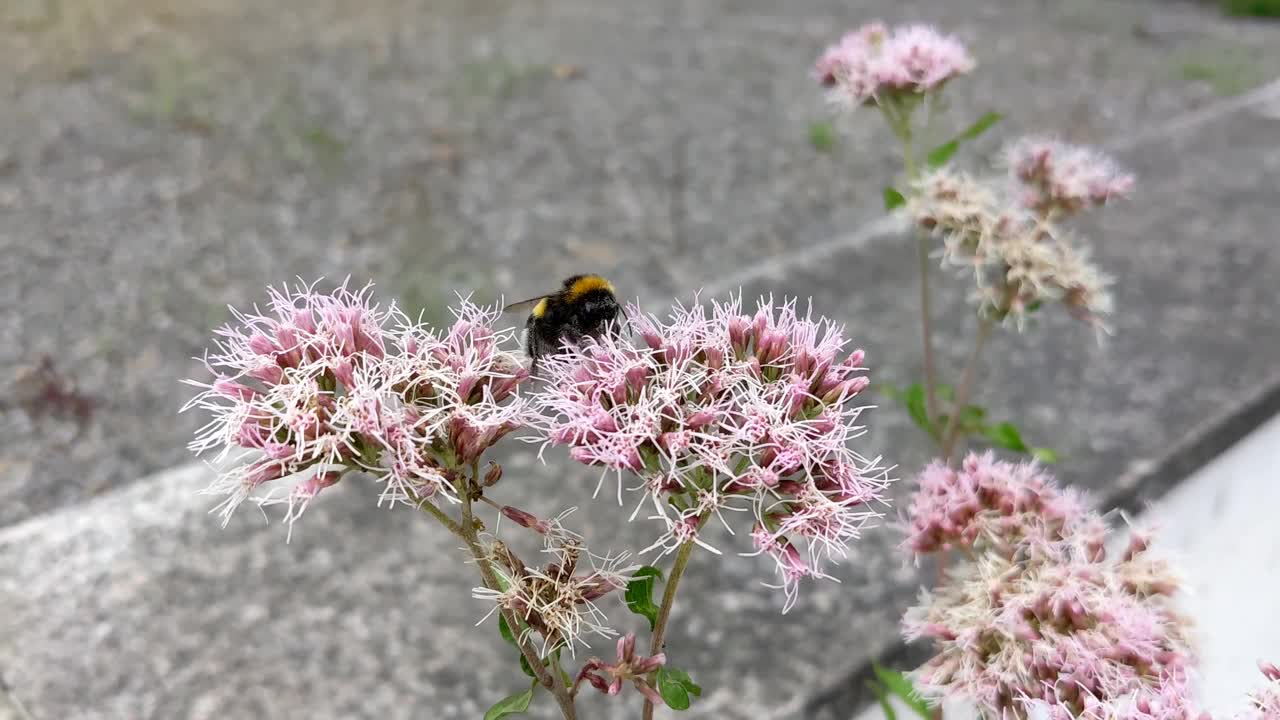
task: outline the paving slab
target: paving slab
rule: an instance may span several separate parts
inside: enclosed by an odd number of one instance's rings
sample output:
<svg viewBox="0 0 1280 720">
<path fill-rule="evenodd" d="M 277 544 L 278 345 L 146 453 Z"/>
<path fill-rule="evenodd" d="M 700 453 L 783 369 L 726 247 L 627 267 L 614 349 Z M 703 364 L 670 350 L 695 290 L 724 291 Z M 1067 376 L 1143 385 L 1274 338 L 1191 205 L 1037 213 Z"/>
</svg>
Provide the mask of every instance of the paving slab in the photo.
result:
<svg viewBox="0 0 1280 720">
<path fill-rule="evenodd" d="M 1008 112 L 1007 130 L 1040 129 L 1099 143 L 1264 83 L 1280 58 L 1275 25 L 1223 20 L 1198 3 L 1113 0 L 908 2 L 825 0 L 778 5 L 767 0 L 629 3 L 622 0 L 538 2 L 375 0 L 355 11 L 337 2 L 226 0 L 99 0 L 93 3 L 14 0 L 0 8 L 0 70 L 0 297 L 9 311 L 0 323 L 0 469 L 0 525 L 86 498 L 185 460 L 182 445 L 198 419 L 172 416 L 183 397 L 174 379 L 190 374 L 212 328 L 226 319 L 225 305 L 261 298 L 263 284 L 301 277 L 375 279 L 384 293 L 438 316 L 456 291 L 528 296 L 583 268 L 607 271 L 630 296 L 664 297 L 735 275 L 777 254 L 803 252 L 876 217 L 880 182 L 893 170 L 894 150 L 873 116 L 845 123 L 831 153 L 810 146 L 809 125 L 831 116 L 807 74 L 813 58 L 844 29 L 873 18 L 934 21 L 972 41 L 983 68 L 954 98 L 956 113 L 968 118 L 994 107 Z M 915 350 L 906 334 L 889 355 L 903 358 Z"/>
<path fill-rule="evenodd" d="M 525 294 L 586 263 L 613 268 L 627 293 L 652 298 L 716 283 L 812 296 L 818 309 L 846 321 L 883 382 L 916 377 L 914 289 L 908 243 L 885 229 L 842 243 L 870 220 L 893 155 L 873 123 L 848 125 L 833 155 L 815 153 L 805 128 L 824 111 L 804 73 L 814 54 L 841 29 L 873 16 L 937 20 L 985 42 L 978 54 L 991 67 L 959 109 L 976 112 L 1018 97 L 1010 128 L 1043 128 L 1093 142 L 1139 137 L 1119 149 L 1141 177 L 1141 194 L 1090 230 L 1106 269 L 1121 277 L 1116 336 L 1102 349 L 1084 329 L 1050 319 L 1037 338 L 1001 337 L 983 380 L 995 407 L 1064 453 L 1063 477 L 1108 498 L 1164 489 L 1177 477 L 1151 477 L 1170 450 L 1267 388 L 1280 333 L 1268 317 L 1278 263 L 1271 217 L 1280 186 L 1279 121 L 1262 98 L 1147 137 L 1153 127 L 1220 107 L 1223 85 L 1182 76 L 1183 53 L 1228 46 L 1263 59 L 1276 47 L 1274 27 L 1218 21 L 1194 4 L 1080 3 L 811 3 L 785 16 L 773 4 L 475 3 L 374 3 L 380 11 L 341 19 L 319 5 L 229 13 L 227 2 L 192 3 L 202 34 L 183 13 L 159 18 L 124 49 L 81 49 L 96 58 L 55 83 L 40 63 L 7 77 L 15 109 L 0 113 L 0 139 L 16 170 L 0 173 L 0 237 L 19 258 L 0 287 L 28 311 L 4 319 L 3 363 L 16 370 L 46 353 L 99 404 L 87 425 L 6 408 L 2 522 L 17 523 L 0 534 L 0 676 L 36 718 L 306 717 L 470 717 L 519 684 L 494 633 L 470 633 L 483 608 L 467 596 L 475 579 L 438 556 L 454 551 L 448 537 L 406 512 L 379 512 L 356 484 L 325 494 L 286 546 L 282 530 L 246 513 L 223 532 L 194 493 L 208 478 L 192 469 L 137 481 L 142 471 L 176 461 L 193 418 L 171 418 L 182 397 L 176 386 L 226 302 L 243 303 L 289 275 L 389 275 L 383 290 L 424 304 L 466 287 Z M 795 613 L 780 618 L 778 597 L 756 585 L 768 569 L 752 558 L 694 566 L 670 648 L 710 691 L 687 717 L 846 717 L 860 707 L 852 674 L 896 642 L 896 619 L 918 585 L 884 533 L 869 534 L 836 586 L 808 589 Z M 590 473 L 535 465 L 517 450 L 507 471 L 530 480 L 509 501 L 539 513 L 589 501 Z M 899 411 L 875 411 L 870 442 L 906 469 L 919 468 L 927 451 Z M 649 535 L 604 507 L 585 530 L 622 548 Z M 212 77 L 166 77 L 169 55 L 135 66 L 145 42 L 162 40 Z M 945 327 L 965 321 L 958 295 L 944 296 Z M 951 333 L 938 335 L 948 363 L 966 351 Z M 585 717 L 634 716 L 597 702 Z M 563 82 L 550 67 L 566 61 L 583 75 Z M 49 118 L 35 139 L 22 134 L 35 118 Z"/>
</svg>

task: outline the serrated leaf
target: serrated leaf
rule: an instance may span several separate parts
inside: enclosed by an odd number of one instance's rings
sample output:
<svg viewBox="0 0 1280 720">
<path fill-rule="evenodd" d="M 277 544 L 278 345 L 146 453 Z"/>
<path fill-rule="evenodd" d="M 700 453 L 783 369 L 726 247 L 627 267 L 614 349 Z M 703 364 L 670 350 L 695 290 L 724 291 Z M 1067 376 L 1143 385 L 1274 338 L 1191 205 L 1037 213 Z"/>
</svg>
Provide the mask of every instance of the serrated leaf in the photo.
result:
<svg viewBox="0 0 1280 720">
<path fill-rule="evenodd" d="M 1046 464 L 1053 464 L 1058 462 L 1059 456 L 1055 449 L 1039 447 L 1031 449 L 1030 454 L 1038 460 Z"/>
<path fill-rule="evenodd" d="M 506 717 L 525 713 L 528 709 L 534 694 L 535 684 L 525 691 L 521 693 L 509 696 L 499 701 L 489 708 L 484 716 L 484 720 L 497 720 Z"/>
<path fill-rule="evenodd" d="M 506 621 L 505 616 L 499 613 L 499 630 L 503 639 L 514 645 L 518 645 L 516 638 L 510 627 Z"/>
<path fill-rule="evenodd" d="M 983 433 L 990 442 L 998 447 L 1021 453 L 1029 453 L 1030 449 L 1023 440 L 1017 427 L 1008 421 L 985 427 Z"/>
<path fill-rule="evenodd" d="M 872 691 L 880 705 L 885 716 L 886 720 L 897 720 L 896 712 L 891 704 L 887 695 L 883 689 L 875 682 L 868 680 L 865 685 Z"/>
<path fill-rule="evenodd" d="M 626 588 L 624 598 L 628 608 L 634 613 L 645 617 L 649 620 L 651 632 L 655 626 L 659 608 L 652 600 L 652 594 L 658 580 L 662 579 L 663 574 L 658 568 L 651 566 L 643 566 L 634 573 Z"/>
<path fill-rule="evenodd" d="M 883 190 L 884 206 L 886 211 L 891 211 L 903 206 L 906 202 L 905 196 L 899 191 L 892 187 L 887 187 Z"/>
<path fill-rule="evenodd" d="M 657 680 L 657 689 L 666 704 L 671 708 L 677 710 L 684 710 L 689 708 L 691 703 L 689 694 L 700 697 L 702 693 L 702 688 L 691 680 L 687 672 L 673 666 L 664 666 L 658 669 Z"/>
<path fill-rule="evenodd" d="M 923 718 L 927 720 L 932 720 L 933 714 L 932 710 L 928 705 L 916 692 L 910 680 L 903 674 L 873 663 L 873 670 L 877 678 L 887 691 L 903 700 L 910 708 Z"/>
<path fill-rule="evenodd" d="M 916 383 L 909 387 L 905 395 L 905 403 L 908 413 L 914 422 L 929 435 L 934 436 L 934 431 L 928 417 L 924 385 Z"/>
</svg>

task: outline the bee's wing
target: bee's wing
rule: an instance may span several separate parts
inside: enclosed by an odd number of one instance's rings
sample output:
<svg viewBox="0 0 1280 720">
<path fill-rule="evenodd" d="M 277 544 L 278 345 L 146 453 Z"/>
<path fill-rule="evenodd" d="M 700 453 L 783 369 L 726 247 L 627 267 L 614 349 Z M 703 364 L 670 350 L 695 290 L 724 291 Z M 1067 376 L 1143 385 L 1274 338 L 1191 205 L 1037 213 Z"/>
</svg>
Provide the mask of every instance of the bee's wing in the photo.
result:
<svg viewBox="0 0 1280 720">
<path fill-rule="evenodd" d="M 550 294 L 538 296 L 510 304 L 503 308 L 503 313 L 514 313 L 530 311 L 539 302 L 549 297 Z"/>
</svg>

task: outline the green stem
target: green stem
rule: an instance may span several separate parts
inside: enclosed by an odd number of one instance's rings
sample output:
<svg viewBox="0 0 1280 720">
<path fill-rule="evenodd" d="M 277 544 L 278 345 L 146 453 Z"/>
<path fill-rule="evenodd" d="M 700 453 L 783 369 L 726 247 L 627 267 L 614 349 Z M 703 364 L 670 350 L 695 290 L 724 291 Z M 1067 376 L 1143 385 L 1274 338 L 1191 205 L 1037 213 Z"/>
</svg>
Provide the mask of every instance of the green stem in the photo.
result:
<svg viewBox="0 0 1280 720">
<path fill-rule="evenodd" d="M 546 668 L 541 659 L 529 644 L 527 639 L 516 635 L 516 644 L 540 683 L 552 693 L 558 703 L 564 720 L 576 720 L 576 711 L 573 699 L 565 686 L 558 661 L 553 671 Z M 468 478 L 462 477 L 462 486 L 458 490 L 462 506 L 463 522 L 460 528 L 461 534 L 478 566 L 486 587 L 498 591 L 502 589 L 493 569 L 489 558 L 482 550 L 478 541 L 472 507 L 470 488 L 466 486 Z M 499 607 L 499 612 L 512 630 L 522 627 L 516 616 L 506 608 Z M 471 482 L 479 486 L 480 482 L 478 460 L 471 464 L 472 473 Z"/>
<path fill-rule="evenodd" d="M 975 371 L 981 351 L 992 330 L 993 323 L 988 317 L 983 317 L 980 322 L 977 336 L 963 373 L 962 380 L 956 392 L 955 404 L 942 437 L 943 438 L 942 453 L 949 466 L 953 460 L 952 455 L 959 436 L 958 418 L 962 410 L 967 404 L 972 387 Z"/>
<path fill-rule="evenodd" d="M 917 248 L 920 282 L 921 320 L 926 396 L 926 415 L 932 428 L 933 419 L 939 415 L 936 396 L 936 373 L 931 334 L 931 304 L 929 282 L 929 237 L 917 231 Z"/>
<path fill-rule="evenodd" d="M 679 582 L 688 565 L 695 544 L 691 539 L 680 546 L 666 584 L 662 601 L 653 631 L 649 654 L 653 655 L 663 651 L 666 630 L 674 602 Z M 654 704 L 646 697 L 643 708 L 642 720 L 653 720 Z"/>
</svg>

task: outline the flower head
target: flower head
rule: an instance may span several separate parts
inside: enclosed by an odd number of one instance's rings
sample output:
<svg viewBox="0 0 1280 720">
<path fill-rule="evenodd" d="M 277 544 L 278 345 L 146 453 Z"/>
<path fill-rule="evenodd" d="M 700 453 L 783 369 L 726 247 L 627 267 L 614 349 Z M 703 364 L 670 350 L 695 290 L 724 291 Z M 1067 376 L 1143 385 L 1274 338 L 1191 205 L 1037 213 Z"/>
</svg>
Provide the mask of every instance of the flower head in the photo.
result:
<svg viewBox="0 0 1280 720">
<path fill-rule="evenodd" d="M 908 510 L 910 530 L 904 546 L 913 553 L 926 554 L 953 549 L 984 551 L 992 547 L 1007 555 L 1019 544 L 1029 543 L 1048 544 L 1074 536 L 1091 517 L 1084 498 L 1077 493 L 1058 488 L 1052 478 L 1035 464 L 1015 464 L 997 460 L 992 452 L 968 455 L 956 470 L 937 460 L 922 472 Z"/>
<path fill-rule="evenodd" d="M 947 168 L 941 168 L 919 179 L 905 210 L 917 226 L 943 240 L 942 263 L 972 271 L 977 285 L 973 298 L 982 313 L 999 318 L 1011 318 L 1020 325 L 1045 302 L 1058 301 L 1074 316 L 1099 324 L 1112 311 L 1111 281 L 1089 258 L 1088 250 L 1056 224 L 1015 204 L 998 188 Z"/>
<path fill-rule="evenodd" d="M 882 103 L 939 90 L 951 79 L 971 72 L 976 64 L 962 43 L 954 37 L 942 34 L 932 27 L 917 25 L 888 29 L 881 23 L 875 21 L 849 33 L 823 53 L 815 65 L 814 75 L 833 101 L 850 106 Z"/>
<path fill-rule="evenodd" d="M 374 304 L 370 285 L 356 292 L 343 284 L 331 293 L 316 292 L 314 284 L 269 291 L 269 310 L 233 311 L 235 321 L 216 332 L 215 349 L 204 358 L 212 381 L 186 381 L 203 389 L 182 409 L 203 408 L 214 416 L 189 446 L 197 455 L 216 449 L 215 462 L 229 464 L 205 492 L 227 496 L 218 509 L 225 523 L 238 505 L 253 496 L 259 504 L 289 503 L 285 521 L 293 523 L 318 493 L 356 469 L 369 472 L 385 483 L 384 499 L 393 502 L 453 493 L 449 466 L 472 458 L 519 424 L 524 402 L 514 395 L 516 387 L 527 375 L 514 356 L 497 348 L 504 335 L 493 330 L 496 313 L 462 301 L 456 322 L 442 339 L 424 326 L 409 323 L 399 309 Z M 282 492 L 276 481 L 295 480 L 291 489 Z"/>
<path fill-rule="evenodd" d="M 638 480 L 629 490 L 642 495 L 637 511 L 647 502 L 666 529 L 653 546 L 671 551 L 689 541 L 704 545 L 699 530 L 713 517 L 734 530 L 726 515 L 744 511 L 752 515 L 757 552 L 773 556 L 788 592 L 788 609 L 794 600 L 796 583 L 802 575 L 822 576 L 822 565 L 844 554 L 847 546 L 878 513 L 874 509 L 888 481 L 886 472 L 848 447 L 864 429 L 856 423 L 863 409 L 852 400 L 867 387 L 860 351 L 849 352 L 840 328 L 797 312 L 794 303 L 761 302 L 755 315 L 743 314 L 739 299 L 706 309 L 676 307 L 666 323 L 628 307 L 630 324 L 639 331 L 640 343 L 609 336 L 549 358 L 544 371 L 547 381 L 531 398 L 539 413 L 529 421 L 551 444 L 568 446 L 572 458 L 617 474 L 619 502 L 624 484 L 623 473 Z"/>
<path fill-rule="evenodd" d="M 1027 137 L 1009 144 L 1004 151 L 1004 161 L 1011 175 L 1023 188 L 1022 204 L 1041 215 L 1072 215 L 1090 206 L 1101 206 L 1116 198 L 1128 195 L 1136 182 L 1133 175 L 1125 172 L 1109 157 L 1091 148 L 1077 146 L 1046 138 Z"/>
<path fill-rule="evenodd" d="M 623 682 L 629 680 L 638 691 L 656 705 L 662 705 L 663 701 L 657 691 L 648 681 L 647 676 L 655 670 L 666 665 L 665 653 L 658 653 L 652 656 L 645 656 L 637 654 L 635 649 L 636 639 L 633 633 L 629 633 L 617 640 L 617 660 L 610 665 L 595 657 L 590 658 L 580 671 L 574 685 L 575 690 L 584 680 L 601 692 L 611 696 L 621 693 Z"/>
<path fill-rule="evenodd" d="M 1280 668 L 1275 664 L 1260 662 L 1258 667 L 1267 681 L 1261 688 L 1250 694 L 1250 708 L 1239 716 L 1237 720 L 1275 720 L 1280 719 Z"/>
<path fill-rule="evenodd" d="M 565 647 L 573 654 L 577 644 L 585 645 L 584 634 L 591 633 L 610 638 L 618 634 L 608 624 L 608 618 L 595 601 L 625 586 L 638 566 L 625 564 L 630 555 L 597 556 L 586 551 L 577 541 L 577 535 L 565 534 L 547 539 L 554 559 L 542 568 L 528 567 L 497 541 L 492 543 L 488 554 L 498 575 L 502 589 L 482 587 L 473 589 L 473 597 L 494 603 L 494 609 L 505 609 L 516 615 L 524 625 L 522 636 L 535 632 L 542 637 L 542 653 L 544 657 L 554 649 Z M 580 572 L 578 565 L 585 558 L 591 567 Z"/>
<path fill-rule="evenodd" d="M 1108 557 L 1105 551 L 1105 524 L 1076 497 L 1061 491 L 1036 467 L 995 462 L 992 458 L 970 455 L 957 473 L 935 465 L 926 471 L 911 510 L 912 535 L 907 545 L 925 552 L 961 545 L 970 559 L 956 567 L 936 594 L 925 593 L 903 619 L 907 638 L 933 639 L 938 653 L 918 672 L 918 685 L 929 697 L 954 696 L 970 699 L 992 716 L 1024 718 L 1034 706 L 1048 710 L 1048 717 L 1129 718 L 1183 718 L 1174 711 L 1191 713 L 1185 702 L 1175 706 L 1171 698 L 1186 698 L 1185 685 L 1193 660 L 1188 638 L 1188 621 L 1177 612 L 1172 599 L 1180 584 L 1165 564 L 1151 557 L 1147 537 L 1138 533 L 1120 556 Z M 1120 707 L 1130 708 L 1131 714 L 1115 714 Z"/>
</svg>

